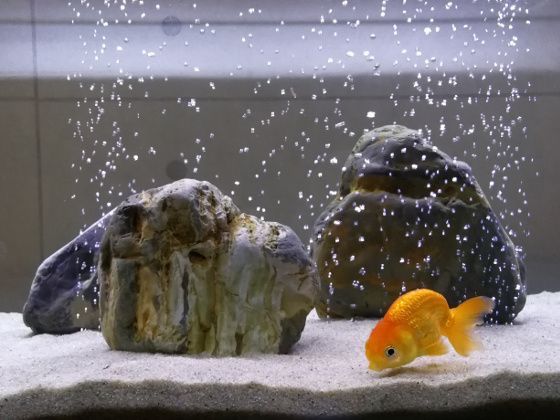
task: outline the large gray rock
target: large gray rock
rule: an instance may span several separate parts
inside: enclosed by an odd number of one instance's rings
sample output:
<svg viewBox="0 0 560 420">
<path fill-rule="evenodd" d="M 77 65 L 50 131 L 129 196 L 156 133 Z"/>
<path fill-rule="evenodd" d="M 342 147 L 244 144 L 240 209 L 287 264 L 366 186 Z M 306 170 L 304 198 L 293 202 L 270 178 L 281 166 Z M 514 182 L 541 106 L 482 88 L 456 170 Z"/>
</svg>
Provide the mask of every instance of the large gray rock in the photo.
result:
<svg viewBox="0 0 560 420">
<path fill-rule="evenodd" d="M 111 348 L 132 351 L 155 351 L 175 353 L 206 353 L 216 355 L 236 355 L 253 352 L 284 353 L 299 339 L 307 316 L 313 306 L 315 287 L 315 269 L 298 237 L 288 228 L 277 223 L 263 221 L 240 212 L 231 200 L 210 183 L 186 179 L 130 197 L 117 208 L 104 236 L 98 272 L 100 281 L 101 327 L 104 337 Z"/>
<path fill-rule="evenodd" d="M 314 228 L 313 254 L 320 276 L 320 288 L 317 308 L 320 316 L 345 317 L 382 317 L 389 306 L 401 293 L 418 288 L 430 288 L 443 294 L 452 307 L 472 296 L 483 295 L 495 298 L 497 307 L 487 320 L 503 323 L 512 321 L 525 304 L 526 292 L 523 264 L 515 247 L 495 215 L 467 164 L 454 160 L 420 137 L 417 132 L 401 126 L 386 126 L 371 131 L 360 138 L 345 163 L 338 197 L 333 200 L 319 217 Z"/>
<path fill-rule="evenodd" d="M 75 332 L 82 328 L 89 329 L 99 329 L 98 287 L 96 269 L 99 252 L 99 248 L 106 224 L 113 213 L 109 213 L 65 246 L 45 260 L 39 267 L 33 280 L 28 298 L 23 309 L 23 317 L 25 324 L 36 333 L 48 333 L 59 334 Z"/>
</svg>

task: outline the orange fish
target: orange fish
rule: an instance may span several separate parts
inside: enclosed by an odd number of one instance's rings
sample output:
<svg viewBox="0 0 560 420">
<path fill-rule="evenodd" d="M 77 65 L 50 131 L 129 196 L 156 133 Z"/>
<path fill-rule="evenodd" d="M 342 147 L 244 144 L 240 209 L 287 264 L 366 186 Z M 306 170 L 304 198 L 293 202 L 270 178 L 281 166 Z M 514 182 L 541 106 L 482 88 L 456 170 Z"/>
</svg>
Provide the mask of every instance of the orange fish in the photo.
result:
<svg viewBox="0 0 560 420">
<path fill-rule="evenodd" d="M 472 298 L 467 300 L 454 309 L 450 309 L 444 296 L 434 291 L 427 289 L 419 289 L 406 293 L 395 300 L 388 310 L 383 319 L 379 321 L 371 333 L 365 345 L 366 356 L 369 361 L 369 368 L 378 371 L 388 368 L 394 368 L 410 363 L 416 358 L 422 356 L 434 356 L 446 354 L 448 349 L 441 337 L 446 336 L 457 353 L 466 357 L 472 351 L 480 347 L 479 342 L 472 337 L 472 330 L 476 323 L 480 322 L 484 314 L 490 313 L 494 307 L 494 301 L 487 297 L 481 296 Z"/>
</svg>

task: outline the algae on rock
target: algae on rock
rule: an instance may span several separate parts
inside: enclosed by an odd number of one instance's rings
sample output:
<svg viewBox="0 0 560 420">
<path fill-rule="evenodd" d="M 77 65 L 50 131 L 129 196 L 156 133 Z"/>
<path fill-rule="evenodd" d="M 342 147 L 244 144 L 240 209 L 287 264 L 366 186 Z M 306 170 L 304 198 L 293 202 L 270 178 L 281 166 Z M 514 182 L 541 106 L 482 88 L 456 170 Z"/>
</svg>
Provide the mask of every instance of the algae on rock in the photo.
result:
<svg viewBox="0 0 560 420">
<path fill-rule="evenodd" d="M 315 268 L 298 237 L 288 227 L 241 213 L 231 200 L 210 183 L 185 179 L 131 197 L 117 208 L 104 236 L 98 272 L 100 281 L 101 329 L 110 348 L 137 351 L 157 351 L 175 353 L 207 353 L 215 355 L 237 355 L 251 352 L 286 353 L 300 337 L 307 315 L 313 307 L 316 282 Z"/>
<path fill-rule="evenodd" d="M 487 320 L 510 323 L 524 306 L 526 295 L 523 263 L 515 247 L 495 215 L 468 165 L 453 159 L 420 137 L 418 132 L 399 126 L 385 126 L 366 133 L 358 141 L 344 165 L 339 194 L 319 217 L 314 226 L 313 257 L 317 264 L 320 280 L 317 310 L 322 317 L 383 316 L 389 305 L 403 292 L 419 288 L 430 288 L 443 294 L 452 308 L 471 296 L 483 295 L 495 298 L 497 307 Z"/>
</svg>

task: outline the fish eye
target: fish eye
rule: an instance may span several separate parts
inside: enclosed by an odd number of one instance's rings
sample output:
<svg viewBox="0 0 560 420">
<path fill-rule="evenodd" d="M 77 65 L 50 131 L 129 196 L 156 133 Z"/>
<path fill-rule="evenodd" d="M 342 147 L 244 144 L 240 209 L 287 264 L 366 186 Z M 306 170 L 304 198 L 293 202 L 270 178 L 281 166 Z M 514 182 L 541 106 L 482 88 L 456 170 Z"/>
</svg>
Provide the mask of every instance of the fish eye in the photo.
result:
<svg viewBox="0 0 560 420">
<path fill-rule="evenodd" d="M 391 346 L 390 346 L 385 349 L 385 354 L 388 358 L 392 358 L 396 356 L 397 352 L 395 348 Z"/>
</svg>

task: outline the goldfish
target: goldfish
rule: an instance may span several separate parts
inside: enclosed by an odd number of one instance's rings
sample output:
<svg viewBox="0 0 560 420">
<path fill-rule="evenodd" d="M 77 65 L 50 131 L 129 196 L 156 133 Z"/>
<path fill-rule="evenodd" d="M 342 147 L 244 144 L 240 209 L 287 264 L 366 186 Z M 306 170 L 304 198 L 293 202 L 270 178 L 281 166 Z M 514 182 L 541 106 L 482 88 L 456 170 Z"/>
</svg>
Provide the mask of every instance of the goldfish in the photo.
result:
<svg viewBox="0 0 560 420">
<path fill-rule="evenodd" d="M 422 356 L 434 356 L 443 355 L 449 351 L 443 339 L 443 335 L 447 338 L 457 353 L 463 356 L 467 356 L 474 350 L 481 348 L 480 344 L 472 335 L 474 326 L 481 321 L 483 316 L 494 309 L 494 301 L 490 298 L 483 296 L 474 297 L 465 301 L 455 308 L 450 309 L 445 297 L 435 291 L 427 289 L 417 289 L 402 295 L 393 302 L 384 316 L 373 329 L 365 345 L 366 356 L 369 362 L 369 368 L 376 371 L 403 366 Z"/>
</svg>

